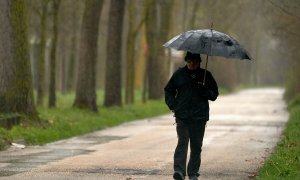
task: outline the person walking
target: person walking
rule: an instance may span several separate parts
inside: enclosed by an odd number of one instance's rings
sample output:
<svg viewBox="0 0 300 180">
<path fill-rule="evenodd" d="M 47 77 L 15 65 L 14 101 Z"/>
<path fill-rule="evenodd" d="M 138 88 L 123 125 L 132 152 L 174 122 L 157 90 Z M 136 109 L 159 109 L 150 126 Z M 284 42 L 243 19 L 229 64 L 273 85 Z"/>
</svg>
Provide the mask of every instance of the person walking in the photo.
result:
<svg viewBox="0 0 300 180">
<path fill-rule="evenodd" d="M 200 68 L 201 58 L 200 54 L 194 54 L 188 51 L 184 59 L 186 62 L 186 66 L 178 69 L 171 77 L 164 89 L 165 93 L 165 101 L 170 110 L 175 113 L 176 129 L 178 138 L 178 142 L 174 154 L 174 171 L 173 178 L 177 180 L 183 180 L 187 174 L 190 180 L 197 180 L 200 175 L 199 171 L 201 162 L 201 157 L 202 145 L 206 123 L 209 119 L 209 105 L 208 100 L 215 101 L 219 94 L 217 84 L 212 75 L 208 70 L 206 73 L 205 86 L 203 82 L 205 71 L 204 69 Z M 190 143 L 190 157 L 186 168 L 187 156 L 189 141 Z"/>
</svg>

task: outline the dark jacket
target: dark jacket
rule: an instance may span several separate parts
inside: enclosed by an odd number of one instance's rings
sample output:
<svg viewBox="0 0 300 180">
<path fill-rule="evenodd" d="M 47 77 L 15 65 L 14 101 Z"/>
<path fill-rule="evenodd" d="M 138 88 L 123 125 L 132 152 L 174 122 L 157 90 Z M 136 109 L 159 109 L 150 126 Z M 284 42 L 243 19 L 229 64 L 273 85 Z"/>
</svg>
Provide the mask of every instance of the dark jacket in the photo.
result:
<svg viewBox="0 0 300 180">
<path fill-rule="evenodd" d="M 175 113 L 175 117 L 183 121 L 199 121 L 197 120 L 205 121 L 209 120 L 209 105 L 208 100 L 215 101 L 219 93 L 218 92 L 218 87 L 211 73 L 207 70 L 205 86 L 202 85 L 204 74 L 204 69 L 199 68 L 198 70 L 191 71 L 186 66 L 179 69 L 174 73 L 164 89 L 165 91 L 165 101 L 169 108 L 171 110 Z"/>
</svg>

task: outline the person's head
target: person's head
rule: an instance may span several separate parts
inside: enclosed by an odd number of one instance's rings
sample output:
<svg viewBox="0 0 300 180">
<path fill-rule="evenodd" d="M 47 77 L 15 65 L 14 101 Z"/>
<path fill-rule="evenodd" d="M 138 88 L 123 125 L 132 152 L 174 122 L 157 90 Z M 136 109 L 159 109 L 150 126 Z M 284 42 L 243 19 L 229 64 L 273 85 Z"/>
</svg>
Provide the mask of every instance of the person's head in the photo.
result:
<svg viewBox="0 0 300 180">
<path fill-rule="evenodd" d="M 201 60 L 202 62 L 200 54 L 196 54 L 189 52 L 187 52 L 185 58 L 185 60 L 187 64 L 188 69 L 193 70 L 195 70 L 199 68 L 200 66 Z"/>
</svg>

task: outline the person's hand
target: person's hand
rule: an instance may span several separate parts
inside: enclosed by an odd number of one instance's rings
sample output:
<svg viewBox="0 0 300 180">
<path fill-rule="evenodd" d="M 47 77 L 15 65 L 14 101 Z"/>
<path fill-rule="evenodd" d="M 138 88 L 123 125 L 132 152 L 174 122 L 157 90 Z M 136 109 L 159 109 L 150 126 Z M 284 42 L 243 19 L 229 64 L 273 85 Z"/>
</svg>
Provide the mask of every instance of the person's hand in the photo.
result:
<svg viewBox="0 0 300 180">
<path fill-rule="evenodd" d="M 210 95 L 210 91 L 205 85 L 201 84 L 199 85 L 199 89 L 201 96 L 206 97 L 208 97 Z"/>
<path fill-rule="evenodd" d="M 198 88 L 200 92 L 205 91 L 207 89 L 206 86 L 201 83 L 198 83 Z"/>
<path fill-rule="evenodd" d="M 205 88 L 202 94 L 202 96 L 208 98 L 210 95 L 210 90 L 207 88 Z"/>
<path fill-rule="evenodd" d="M 206 87 L 201 83 L 203 82 L 197 82 L 197 87 L 201 93 L 201 91 Z"/>
</svg>

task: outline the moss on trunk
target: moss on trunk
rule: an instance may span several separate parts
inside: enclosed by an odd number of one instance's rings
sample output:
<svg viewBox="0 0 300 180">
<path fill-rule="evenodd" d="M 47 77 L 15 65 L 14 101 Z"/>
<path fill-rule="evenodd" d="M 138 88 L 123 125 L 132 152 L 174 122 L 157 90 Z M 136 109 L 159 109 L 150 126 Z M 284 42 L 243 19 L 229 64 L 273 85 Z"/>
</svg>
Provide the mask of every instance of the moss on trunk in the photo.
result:
<svg viewBox="0 0 300 180">
<path fill-rule="evenodd" d="M 1 27 L 7 35 L 7 42 L 0 42 L 5 43 L 6 49 L 5 54 L 6 59 L 1 59 L 0 63 L 3 68 L 4 72 L 0 75 L 2 80 L 0 86 L 1 86 L 0 99 L 0 112 L 15 112 L 20 113 L 30 119 L 35 121 L 39 119 L 33 102 L 33 98 L 32 81 L 30 65 L 29 52 L 29 48 L 27 35 L 26 14 L 25 2 L 22 0 L 10 0 L 3 4 L 7 7 L 6 12 L 7 22 L 6 26 Z M 4 79 L 3 76 L 7 76 Z"/>
</svg>

